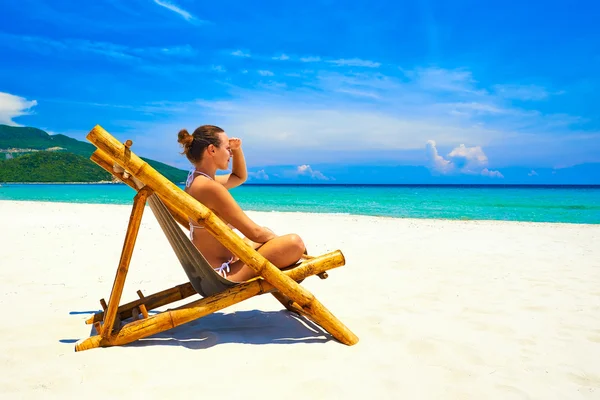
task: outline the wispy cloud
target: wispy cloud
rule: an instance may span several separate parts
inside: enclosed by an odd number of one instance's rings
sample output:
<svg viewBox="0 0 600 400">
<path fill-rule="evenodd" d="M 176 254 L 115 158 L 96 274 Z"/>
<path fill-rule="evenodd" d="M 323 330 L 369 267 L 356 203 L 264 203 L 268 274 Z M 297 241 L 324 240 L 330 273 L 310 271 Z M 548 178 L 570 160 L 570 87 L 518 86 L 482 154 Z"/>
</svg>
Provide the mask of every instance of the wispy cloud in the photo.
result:
<svg viewBox="0 0 600 400">
<path fill-rule="evenodd" d="M 453 109 L 450 112 L 451 114 L 456 115 L 471 116 L 475 114 L 495 114 L 508 113 L 513 111 L 511 110 L 505 109 L 492 104 L 473 101 L 470 102 L 446 103 L 446 106 Z"/>
<path fill-rule="evenodd" d="M 320 62 L 321 60 L 321 58 L 316 56 L 309 56 L 307 57 L 301 57 L 300 60 L 302 62 L 309 63 Z"/>
<path fill-rule="evenodd" d="M 0 92 L 0 124 L 3 124 L 15 126 L 20 126 L 19 124 L 15 123 L 13 119 L 24 115 L 28 115 L 32 113 L 32 108 L 37 105 L 37 100 L 28 100 L 25 98 L 8 93 Z"/>
<path fill-rule="evenodd" d="M 182 121 L 179 125 L 194 124 L 198 117 L 217 122 L 236 134 L 244 137 L 247 144 L 272 162 L 295 162 L 308 164 L 327 159 L 326 149 L 335 149 L 336 157 L 361 157 L 359 153 L 373 150 L 390 159 L 401 152 L 403 159 L 420 160 L 423 164 L 423 142 L 433 139 L 439 148 L 457 149 L 452 157 L 441 158 L 456 165 L 461 142 L 467 149 L 480 147 L 492 152 L 496 161 L 505 162 L 525 157 L 531 160 L 539 158 L 539 145 L 550 139 L 565 146 L 580 146 L 584 141 L 589 145 L 600 138 L 600 132 L 581 132 L 576 135 L 574 125 L 582 123 L 576 116 L 544 114 L 540 111 L 516 107 L 494 92 L 480 85 L 468 70 L 445 70 L 437 68 L 421 68 L 405 71 L 399 76 L 377 72 L 332 72 L 321 69 L 313 73 L 293 72 L 294 85 L 286 85 L 285 74 L 275 74 L 271 84 L 257 83 L 253 86 L 228 82 L 226 101 L 204 101 L 189 105 L 187 112 L 195 118 L 173 116 L 173 121 Z M 547 148 L 551 154 L 544 154 L 545 160 L 559 160 L 564 152 Z M 158 125 L 142 128 L 151 131 L 164 132 L 164 128 Z M 479 173 L 497 175 L 487 166 L 481 166 Z"/>
<path fill-rule="evenodd" d="M 404 70 L 405 75 L 413 80 L 423 88 L 427 90 L 432 90 L 446 92 L 473 94 L 486 94 L 485 90 L 476 88 L 476 81 L 474 80 L 470 71 L 462 69 L 445 69 L 437 67 L 424 68 L 420 67 L 413 70 Z"/>
<path fill-rule="evenodd" d="M 238 57 L 249 57 L 251 56 L 249 52 L 247 52 L 240 50 L 236 50 L 232 52 L 231 55 Z"/>
<path fill-rule="evenodd" d="M 350 96 L 365 97 L 375 99 L 380 99 L 380 96 L 373 92 L 364 91 L 352 89 L 347 89 L 339 88 L 341 89 L 337 89 L 337 92 L 352 95 Z"/>
<path fill-rule="evenodd" d="M 498 95 L 508 99 L 529 100 L 541 100 L 546 99 L 549 95 L 548 91 L 544 88 L 536 85 L 525 85 L 505 84 L 503 85 L 494 85 L 494 89 Z"/>
<path fill-rule="evenodd" d="M 378 62 L 356 58 L 352 58 L 330 59 L 326 57 L 316 56 L 312 55 L 306 56 L 290 55 L 286 53 L 282 53 L 274 56 L 268 56 L 259 54 L 253 56 L 254 59 L 268 62 L 269 60 L 285 61 L 290 60 L 295 61 L 299 61 L 303 63 L 319 63 L 332 65 L 340 67 L 353 67 L 376 68 L 380 67 L 382 64 Z M 230 53 L 231 55 L 241 57 L 250 57 L 250 52 L 246 50 L 242 50 L 238 49 Z"/>
<path fill-rule="evenodd" d="M 70 59 L 76 58 L 82 54 L 95 55 L 99 55 L 115 60 L 128 62 L 146 60 L 173 60 L 174 57 L 178 59 L 187 59 L 196 56 L 197 52 L 191 45 L 182 45 L 167 47 L 133 47 L 115 43 L 99 41 L 94 41 L 82 39 L 69 39 L 57 40 L 52 38 L 40 36 L 26 36 L 6 34 L 0 33 L 0 39 L 5 45 L 30 51 L 45 55 L 51 55 L 54 57 L 64 57 Z"/>
<path fill-rule="evenodd" d="M 335 149 L 336 154 L 357 154 L 366 150 L 386 151 L 388 159 L 399 153 L 425 163 L 422 144 L 431 138 L 439 148 L 455 149 L 463 142 L 467 149 L 480 147 L 493 154 L 504 153 L 499 159 L 530 157 L 537 151 L 535 145 L 558 135 L 563 142 L 575 143 L 574 134 L 561 136 L 561 132 L 576 132 L 574 126 L 584 123 L 578 116 L 545 113 L 511 103 L 511 97 L 526 97 L 519 84 L 484 84 L 479 82 L 468 68 L 417 67 L 406 69 L 361 59 L 342 58 L 333 60 L 323 56 L 299 57 L 285 54 L 291 62 L 277 63 L 272 59 L 281 57 L 252 55 L 255 74 L 269 79 L 258 79 L 231 60 L 231 56 L 248 57 L 251 51 L 239 49 L 220 53 L 223 64 L 203 67 L 215 75 L 227 71 L 227 76 L 218 79 L 223 86 L 220 96 L 209 95 L 201 101 L 189 102 L 173 113 L 168 124 L 154 123 L 138 128 L 149 132 L 149 136 L 184 126 L 194 126 L 199 118 L 223 125 L 228 130 L 244 137 L 250 148 L 258 149 L 272 161 L 295 162 L 306 166 L 327 158 L 324 149 Z M 176 69 L 181 76 L 196 75 L 202 65 L 181 62 L 169 64 L 168 70 Z M 578 133 L 587 143 L 600 137 L 600 132 L 583 132 Z M 534 87 L 536 94 L 528 97 L 551 96 L 553 92 L 542 87 Z M 456 166 L 458 155 L 451 157 L 438 155 L 441 165 L 446 161 Z M 146 52 L 116 48 L 120 53 L 137 56 Z M 479 173 L 497 176 L 494 172 L 482 166 Z M 311 153 L 305 160 L 300 158 L 299 151 Z M 189 53 L 182 47 L 180 53 L 183 58 Z M 311 63 L 309 71 L 303 63 Z"/>
<path fill-rule="evenodd" d="M 269 180 L 269 176 L 265 171 L 264 169 L 261 169 L 255 172 L 249 171 L 248 174 L 251 179 L 261 181 L 265 181 Z"/>
<path fill-rule="evenodd" d="M 195 18 L 192 14 L 185 10 L 168 1 L 162 0 L 154 0 L 154 3 L 176 13 L 188 21 L 195 19 Z"/>
<path fill-rule="evenodd" d="M 326 62 L 341 66 L 347 66 L 362 67 L 375 68 L 380 67 L 381 63 L 367 60 L 363 60 L 355 58 L 351 59 L 342 59 L 330 60 Z"/>
</svg>

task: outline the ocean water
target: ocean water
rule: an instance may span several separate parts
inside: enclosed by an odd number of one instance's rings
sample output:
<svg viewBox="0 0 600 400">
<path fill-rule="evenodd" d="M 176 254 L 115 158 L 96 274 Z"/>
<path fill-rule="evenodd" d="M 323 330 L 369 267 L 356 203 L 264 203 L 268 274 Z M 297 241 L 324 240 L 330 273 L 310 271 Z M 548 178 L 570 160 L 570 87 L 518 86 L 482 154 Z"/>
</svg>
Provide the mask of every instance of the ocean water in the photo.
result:
<svg viewBox="0 0 600 400">
<path fill-rule="evenodd" d="M 413 185 L 405 186 L 336 185 L 244 185 L 230 191 L 244 210 L 351 214 L 405 218 L 429 218 L 475 220 L 500 220 L 600 224 L 600 186 L 587 186 L 583 187 L 561 186 L 452 186 Z M 0 200 L 17 200 L 109 204 L 131 204 L 135 192 L 126 185 L 96 184 L 1 184 L 0 189 Z"/>
</svg>

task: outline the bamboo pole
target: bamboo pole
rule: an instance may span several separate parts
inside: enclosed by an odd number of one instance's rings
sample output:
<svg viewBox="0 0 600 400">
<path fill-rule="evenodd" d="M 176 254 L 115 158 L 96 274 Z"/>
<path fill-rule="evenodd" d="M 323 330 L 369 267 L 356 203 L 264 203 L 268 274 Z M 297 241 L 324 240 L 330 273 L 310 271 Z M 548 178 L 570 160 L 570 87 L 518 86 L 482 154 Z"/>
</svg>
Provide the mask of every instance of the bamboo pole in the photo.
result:
<svg viewBox="0 0 600 400">
<path fill-rule="evenodd" d="M 119 305 L 117 312 L 121 319 L 126 319 L 134 307 L 138 307 L 143 304 L 146 306 L 146 310 L 151 310 L 189 297 L 197 293 L 190 282 L 185 283 L 156 293 L 120 306 Z M 104 316 L 104 312 L 98 312 L 84 322 L 87 324 L 92 324 L 103 320 Z"/>
<path fill-rule="evenodd" d="M 201 300 L 199 304 L 190 303 L 189 308 L 178 309 L 165 311 L 145 319 L 138 320 L 125 325 L 115 335 L 108 337 L 104 337 L 101 335 L 92 336 L 76 344 L 75 351 L 81 351 L 99 347 L 113 346 L 126 344 L 173 328 L 177 326 L 191 321 L 250 298 L 260 293 L 261 287 L 259 280 L 243 283 L 228 289 L 216 295 Z"/>
<path fill-rule="evenodd" d="M 244 243 L 242 239 L 228 228 L 226 224 L 209 209 L 160 174 L 113 137 L 100 126 L 96 125 L 87 135 L 87 139 L 122 166 L 139 180 L 152 189 L 171 210 L 177 210 L 201 224 L 229 250 L 282 293 L 287 296 L 313 315 L 315 322 L 321 326 L 341 342 L 348 345 L 352 345 L 358 342 L 358 338 L 322 304 L 318 301 L 314 295 L 283 273 L 259 253 Z"/>
<path fill-rule="evenodd" d="M 117 311 L 119 316 L 123 320 L 129 317 L 132 309 L 145 304 L 146 310 L 152 310 L 189 297 L 197 293 L 189 281 L 185 283 L 156 293 L 120 306 Z M 340 267 L 344 265 L 344 258 L 341 252 L 337 250 L 311 259 L 300 264 L 291 269 L 283 272 L 287 275 L 292 276 L 297 276 L 306 277 L 323 273 L 328 270 Z M 98 312 L 84 322 L 87 324 L 92 324 L 103 320 L 104 316 L 104 312 Z"/>
<path fill-rule="evenodd" d="M 151 194 L 151 189 L 143 188 L 136 194 L 123 247 L 119 264 L 113 285 L 108 305 L 103 322 L 102 336 L 107 337 L 111 335 L 124 285 L 140 225 L 147 197 Z"/>
<path fill-rule="evenodd" d="M 138 306 L 139 310 L 142 314 L 144 318 L 148 318 L 149 316 L 147 309 L 144 303 L 143 303 Z M 137 293 L 140 299 L 144 300 L 145 298 L 146 297 L 142 294 L 141 290 L 138 290 Z"/>
<path fill-rule="evenodd" d="M 135 182 L 129 177 L 125 178 L 122 173 L 120 174 L 116 173 L 113 169 L 113 160 L 105 153 L 102 150 L 98 149 L 91 155 L 90 159 L 108 172 L 116 176 L 126 184 L 136 191 L 140 190 L 136 186 Z M 180 213 L 175 212 L 169 208 L 169 211 L 176 221 L 185 228 L 189 230 L 189 223 L 186 216 Z"/>
<path fill-rule="evenodd" d="M 129 177 L 123 176 L 123 173 L 119 173 L 113 170 L 113 165 L 109 157 L 105 154 L 100 151 L 102 150 L 96 150 L 90 157 L 90 159 L 109 173 L 137 191 L 138 189 L 136 186 L 134 181 Z"/>
<path fill-rule="evenodd" d="M 99 347 L 122 345 L 165 331 L 215 312 L 260 294 L 268 293 L 276 290 L 274 286 L 260 277 L 250 281 L 241 283 L 215 295 L 198 300 L 171 310 L 167 310 L 155 315 L 126 324 L 117 332 L 111 336 L 96 335 L 82 340 L 75 345 L 75 351 L 81 351 Z M 334 252 L 328 257 L 319 259 L 319 257 L 310 260 L 305 264 L 288 271 L 286 275 L 291 279 L 295 281 L 303 280 L 309 276 L 320 273 L 339 265 L 343 258 L 340 252 Z"/>
</svg>

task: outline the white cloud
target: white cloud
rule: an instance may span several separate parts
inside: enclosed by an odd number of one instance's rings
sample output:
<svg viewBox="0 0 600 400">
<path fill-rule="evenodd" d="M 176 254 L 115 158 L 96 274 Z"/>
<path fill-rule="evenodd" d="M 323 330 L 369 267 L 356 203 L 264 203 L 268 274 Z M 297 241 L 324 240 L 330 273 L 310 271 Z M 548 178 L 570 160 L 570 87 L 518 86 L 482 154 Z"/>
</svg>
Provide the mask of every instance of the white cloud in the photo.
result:
<svg viewBox="0 0 600 400">
<path fill-rule="evenodd" d="M 238 57 L 249 57 L 251 56 L 249 52 L 245 52 L 241 50 L 236 50 L 232 52 L 231 55 Z"/>
<path fill-rule="evenodd" d="M 266 170 L 262 169 L 256 172 L 248 172 L 248 175 L 254 179 L 259 180 L 269 180 L 269 175 L 264 171 Z"/>
<path fill-rule="evenodd" d="M 314 179 L 319 180 L 330 180 L 330 178 L 326 176 L 319 171 L 315 170 L 312 169 L 310 165 L 305 164 L 297 167 L 296 170 L 297 174 L 303 176 L 308 176 Z"/>
<path fill-rule="evenodd" d="M 480 146 L 466 147 L 463 143 L 450 152 L 447 156 L 452 164 L 462 172 L 469 173 L 480 172 L 488 163 L 488 159 Z"/>
<path fill-rule="evenodd" d="M 38 104 L 36 100 L 28 100 L 22 97 L 3 92 L 0 92 L 0 124 L 3 124 L 15 126 L 21 126 L 14 122 L 13 119 L 24 115 L 28 115 L 32 113 L 31 109 Z"/>
<path fill-rule="evenodd" d="M 531 170 L 528 174 L 528 176 L 538 176 L 538 174 L 535 170 Z"/>
<path fill-rule="evenodd" d="M 504 178 L 500 171 L 490 170 L 487 168 L 488 162 L 488 158 L 485 154 L 480 146 L 468 147 L 462 144 L 452 150 L 445 158 L 439 155 L 435 141 L 429 139 L 426 144 L 426 157 L 428 161 L 428 167 L 436 172 L 444 174 L 450 174 L 459 173 L 473 175 L 481 175 L 496 178 Z"/>
<path fill-rule="evenodd" d="M 504 178 L 503 174 L 499 171 L 495 170 L 496 171 L 489 170 L 486 168 L 485 168 L 481 171 L 481 175 L 486 176 L 488 176 L 494 178 Z"/>
<path fill-rule="evenodd" d="M 280 54 L 282 55 L 272 57 L 272 59 L 277 60 L 283 61 L 288 60 L 289 60 L 290 57 L 285 54 Z"/>
<path fill-rule="evenodd" d="M 426 144 L 426 156 L 429 162 L 431 167 L 438 172 L 445 173 L 449 172 L 454 168 L 450 161 L 445 159 L 439 155 L 437 150 L 435 141 L 429 139 Z"/>
<path fill-rule="evenodd" d="M 274 73 L 272 71 L 266 70 L 260 70 L 256 71 L 262 76 L 274 76 Z"/>
<path fill-rule="evenodd" d="M 192 14 L 185 10 L 177 6 L 172 3 L 165 0 L 154 0 L 154 3 L 178 14 L 186 20 L 189 21 L 195 18 Z"/>
</svg>

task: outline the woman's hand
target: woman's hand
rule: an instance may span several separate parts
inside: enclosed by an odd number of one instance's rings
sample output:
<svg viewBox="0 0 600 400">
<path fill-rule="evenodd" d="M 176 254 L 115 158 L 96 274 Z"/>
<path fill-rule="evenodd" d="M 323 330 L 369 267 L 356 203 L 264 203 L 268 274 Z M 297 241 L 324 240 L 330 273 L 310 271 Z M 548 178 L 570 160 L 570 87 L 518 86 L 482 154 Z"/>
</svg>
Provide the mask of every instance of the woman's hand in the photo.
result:
<svg viewBox="0 0 600 400">
<path fill-rule="evenodd" d="M 264 244 L 273 239 L 277 237 L 277 236 L 273 231 L 268 228 L 264 226 L 260 228 L 260 233 L 257 238 L 256 242 Z"/>
<path fill-rule="evenodd" d="M 238 138 L 230 138 L 229 140 L 229 144 L 231 151 L 240 149 L 242 144 L 242 140 Z"/>
</svg>

